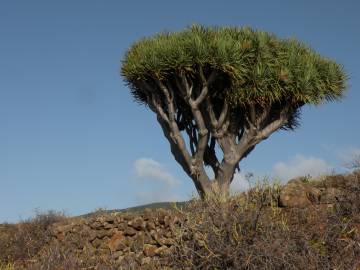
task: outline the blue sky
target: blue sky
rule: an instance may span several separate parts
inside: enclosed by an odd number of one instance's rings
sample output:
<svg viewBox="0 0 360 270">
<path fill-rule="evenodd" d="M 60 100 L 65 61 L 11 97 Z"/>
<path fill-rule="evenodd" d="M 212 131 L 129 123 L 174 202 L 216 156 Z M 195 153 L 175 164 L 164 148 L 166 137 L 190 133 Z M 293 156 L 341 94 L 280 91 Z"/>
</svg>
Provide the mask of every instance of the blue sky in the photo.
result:
<svg viewBox="0 0 360 270">
<path fill-rule="evenodd" d="M 191 24 L 247 26 L 272 32 L 283 38 L 294 37 L 307 43 L 318 52 L 336 60 L 344 66 L 350 77 L 348 96 L 341 102 L 303 108 L 302 126 L 294 132 L 278 132 L 258 146 L 241 165 L 242 171 L 273 175 L 286 179 L 302 172 L 316 174 L 334 170 L 342 171 L 341 165 L 354 154 L 360 153 L 359 100 L 360 72 L 359 65 L 360 32 L 359 1 L 163 1 L 27 1 L 0 1 L 0 221 L 14 222 L 32 216 L 36 208 L 42 211 L 50 209 L 63 210 L 72 215 L 86 213 L 98 207 L 121 208 L 158 200 L 187 199 L 195 191 L 192 184 L 171 156 L 168 145 L 153 115 L 149 110 L 134 103 L 119 74 L 121 60 L 127 48 L 138 39 L 164 30 L 177 31 Z M 244 188 L 243 175 L 237 175 L 237 188 Z"/>
</svg>

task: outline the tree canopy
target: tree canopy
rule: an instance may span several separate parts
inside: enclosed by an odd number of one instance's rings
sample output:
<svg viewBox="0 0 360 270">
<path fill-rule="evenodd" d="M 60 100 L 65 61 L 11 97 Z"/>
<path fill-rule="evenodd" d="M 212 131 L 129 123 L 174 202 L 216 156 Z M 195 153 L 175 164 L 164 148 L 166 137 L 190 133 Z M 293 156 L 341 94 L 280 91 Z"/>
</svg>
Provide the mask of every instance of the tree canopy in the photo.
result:
<svg viewBox="0 0 360 270">
<path fill-rule="evenodd" d="M 343 68 L 336 62 L 320 55 L 304 44 L 294 39 L 281 39 L 272 34 L 247 28 L 225 27 L 206 27 L 195 25 L 178 32 L 164 32 L 149 38 L 142 39 L 131 46 L 124 58 L 121 71 L 136 101 L 146 105 L 157 114 L 157 119 L 170 145 L 174 157 L 193 181 L 202 197 L 219 187 L 222 193 L 226 194 L 240 161 L 250 153 L 259 142 L 267 138 L 274 132 L 280 129 L 294 129 L 297 125 L 301 107 L 306 104 L 315 104 L 340 99 L 345 91 L 347 78 Z M 215 176 L 212 182 L 209 178 L 204 167 L 210 165 Z M 222 150 L 223 158 L 219 160 L 216 145 Z M 186 142 L 184 134 L 189 138 Z"/>
<path fill-rule="evenodd" d="M 334 61 L 320 55 L 304 44 L 294 39 L 281 39 L 270 33 L 262 31 L 256 31 L 246 27 L 242 28 L 230 27 L 204 27 L 196 25 L 179 32 L 165 32 L 149 38 L 144 38 L 137 42 L 128 50 L 123 61 L 122 73 L 132 88 L 134 97 L 141 102 L 146 102 L 141 90 L 136 87 L 136 81 L 143 80 L 156 76 L 161 79 L 169 78 L 175 73 L 181 71 L 191 74 L 197 73 L 197 67 L 201 66 L 213 69 L 219 72 L 223 76 L 219 76 L 224 87 L 217 88 L 218 91 L 225 92 L 226 99 L 234 106 L 240 106 L 248 104 L 280 101 L 284 99 L 288 101 L 316 104 L 341 98 L 346 86 L 346 76 L 341 66 Z"/>
</svg>

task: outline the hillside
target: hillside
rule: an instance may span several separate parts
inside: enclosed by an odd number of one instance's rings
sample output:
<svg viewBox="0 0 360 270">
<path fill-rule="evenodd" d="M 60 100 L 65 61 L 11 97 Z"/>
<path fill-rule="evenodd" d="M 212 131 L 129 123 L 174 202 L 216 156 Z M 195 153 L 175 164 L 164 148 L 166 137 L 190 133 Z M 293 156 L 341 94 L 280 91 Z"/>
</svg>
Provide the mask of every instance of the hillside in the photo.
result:
<svg viewBox="0 0 360 270">
<path fill-rule="evenodd" d="M 79 216 L 80 217 L 85 218 L 102 213 L 104 214 L 113 213 L 127 213 L 140 212 L 145 210 L 146 209 L 167 209 L 182 208 L 188 203 L 186 202 L 157 202 L 153 203 L 132 207 L 121 209 L 101 210 L 89 213 Z"/>
<path fill-rule="evenodd" d="M 304 178 L 293 179 L 284 186 L 268 185 L 264 184 L 231 198 L 226 202 L 217 198 L 206 202 L 194 201 L 173 209 L 172 203 L 155 204 L 117 211 L 99 212 L 77 217 L 66 217 L 52 213 L 35 217 L 33 220 L 14 224 L 1 224 L 0 229 L 0 261 L 4 262 L 1 269 L 104 269 L 305 269 L 343 269 L 356 270 L 360 269 L 360 170 L 346 175 L 330 175 L 316 179 Z"/>
</svg>

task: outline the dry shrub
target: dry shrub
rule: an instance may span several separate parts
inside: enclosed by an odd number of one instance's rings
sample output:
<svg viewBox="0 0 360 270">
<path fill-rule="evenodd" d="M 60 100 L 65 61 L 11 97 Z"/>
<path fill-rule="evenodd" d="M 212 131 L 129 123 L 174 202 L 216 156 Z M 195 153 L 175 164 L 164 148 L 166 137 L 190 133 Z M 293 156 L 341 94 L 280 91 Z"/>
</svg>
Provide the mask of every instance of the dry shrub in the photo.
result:
<svg viewBox="0 0 360 270">
<path fill-rule="evenodd" d="M 359 235 L 360 227 L 359 213 L 358 202 L 340 201 L 334 205 L 314 205 L 304 209 L 299 208 L 287 209 L 278 207 L 279 187 L 265 184 L 257 187 L 245 194 L 233 197 L 226 201 L 218 200 L 214 198 L 205 202 L 193 201 L 183 213 L 186 218 L 178 232 L 176 252 L 174 256 L 175 265 L 180 269 L 350 269 L 358 270 L 360 266 L 360 240 Z M 358 199 L 360 193 L 349 195 L 350 200 Z M 353 188 L 351 192 L 358 192 Z"/>
<path fill-rule="evenodd" d="M 87 254 L 83 254 L 80 256 L 74 252 L 74 251 L 63 246 L 51 246 L 43 250 L 41 256 L 37 257 L 37 259 L 22 266 L 17 269 L 22 270 L 75 270 L 79 269 L 98 270 L 135 270 L 139 269 L 138 265 L 139 264 L 135 262 L 136 258 L 128 258 L 119 262 L 109 260 L 100 256 L 91 256 Z M 157 268 L 147 268 L 148 270 Z"/>
<path fill-rule="evenodd" d="M 360 170 L 347 175 L 333 175 L 324 177 L 320 180 L 306 182 L 321 190 L 336 189 L 336 201 L 332 203 L 315 204 L 305 208 L 282 208 L 278 206 L 280 186 L 267 184 L 259 185 L 248 192 L 225 200 L 215 197 L 203 202 L 195 200 L 186 205 L 181 211 L 182 217 L 179 226 L 172 228 L 177 232 L 175 240 L 175 251 L 171 256 L 171 269 L 226 269 L 230 270 L 241 269 L 314 269 L 360 270 Z M 127 269 L 139 269 L 136 256 L 127 258 L 120 262 L 110 261 L 100 256 L 92 256 L 85 254 L 81 257 L 71 245 L 64 244 L 57 246 L 49 241 L 51 236 L 50 228 L 53 223 L 64 220 L 64 214 L 53 212 L 38 214 L 35 218 L 16 224 L 0 224 L 0 263 L 0 270 L 11 270 L 15 269 L 40 270 L 100 269 L 104 270 Z M 141 269 L 161 269 L 161 267 L 150 267 Z M 16 261 L 16 267 L 11 263 Z"/>
<path fill-rule="evenodd" d="M 45 213 L 37 213 L 35 217 L 31 219 L 23 221 L 17 224 L 0 224 L 0 260 L 6 263 L 13 262 L 25 261 L 33 258 L 39 251 L 50 239 L 50 226 L 55 223 L 65 219 L 64 213 L 54 211 L 50 211 Z"/>
<path fill-rule="evenodd" d="M 353 159 L 349 162 L 346 164 L 344 165 L 349 169 L 356 170 L 360 170 L 360 154 L 356 154 L 358 155 L 354 155 Z"/>
<path fill-rule="evenodd" d="M 94 268 L 88 267 L 96 265 L 93 258 L 88 258 L 88 260 L 83 260 L 75 256 L 72 251 L 58 246 L 52 246 L 43 251 L 42 249 L 42 253 L 40 257 L 33 261 L 28 263 L 18 269 L 27 270 L 65 270 L 86 269 L 96 269 Z"/>
<path fill-rule="evenodd" d="M 0 270 L 15 270 L 15 266 L 11 263 L 4 263 L 0 261 Z"/>
</svg>

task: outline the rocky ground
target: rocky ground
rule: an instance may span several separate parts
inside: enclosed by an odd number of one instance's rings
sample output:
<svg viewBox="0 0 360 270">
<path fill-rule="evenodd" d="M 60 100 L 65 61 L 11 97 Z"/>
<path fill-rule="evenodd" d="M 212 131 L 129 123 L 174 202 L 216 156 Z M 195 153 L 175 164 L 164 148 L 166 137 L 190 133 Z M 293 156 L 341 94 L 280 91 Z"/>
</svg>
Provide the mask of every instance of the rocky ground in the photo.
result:
<svg viewBox="0 0 360 270">
<path fill-rule="evenodd" d="M 195 239 L 205 227 L 197 227 L 199 234 L 191 230 L 203 222 L 206 226 L 211 226 L 210 221 L 195 210 L 206 212 L 206 207 L 193 205 L 187 210 L 173 209 L 147 209 L 135 212 L 118 212 L 98 213 L 81 217 L 67 218 L 49 218 L 30 223 L 0 225 L 0 262 L 15 263 L 15 269 L 124 269 L 212 269 L 204 263 L 199 263 L 202 257 L 198 258 L 188 250 L 196 249 L 207 254 L 203 244 L 198 246 L 199 241 Z M 260 196 L 253 196 L 254 191 L 239 196 L 235 201 L 250 213 L 250 217 L 260 224 L 262 219 L 268 223 L 273 219 L 272 215 L 276 213 L 276 222 L 286 217 L 286 226 L 301 229 L 306 227 L 305 236 L 309 250 L 318 254 L 314 263 L 326 261 L 325 255 L 320 252 L 333 252 L 326 245 L 318 242 L 321 237 L 326 240 L 333 231 L 335 239 L 339 239 L 351 249 L 352 259 L 338 269 L 360 269 L 360 171 L 345 175 L 327 176 L 322 179 L 299 178 L 291 180 L 284 186 Z M 259 230 L 267 230 L 265 225 L 249 229 L 246 234 L 261 234 Z M 242 205 L 244 199 L 254 201 L 250 198 L 260 198 L 260 201 L 251 202 L 255 208 L 249 208 L 250 203 Z M 215 246 L 207 256 L 219 259 Z M 335 212 L 339 215 L 339 223 L 329 223 Z M 200 240 L 210 248 L 212 237 Z M 257 268 L 239 266 L 231 269 L 255 269 Z M 185 260 L 189 263 L 183 268 L 178 263 Z M 288 237 L 283 229 L 278 237 Z M 332 262 L 329 258 L 329 267 L 307 269 L 329 269 Z M 247 219 L 242 216 L 242 220 L 237 221 L 240 225 Z M 339 237 L 336 230 L 345 230 Z M 186 239 L 184 232 L 192 236 Z M 196 216 L 189 215 L 187 211 L 191 211 Z M 221 244 L 223 238 L 215 240 Z M 239 253 L 239 261 L 243 260 Z M 335 224 L 337 229 L 331 229 Z M 302 269 L 297 267 L 287 269 Z M 189 223 L 190 218 L 195 222 Z M 211 212 L 206 216 L 212 216 Z"/>
<path fill-rule="evenodd" d="M 54 224 L 52 228 L 52 241 L 51 245 L 64 247 L 65 246 L 73 251 L 78 258 L 91 259 L 101 258 L 105 262 L 121 263 L 130 268 L 135 268 L 140 265 L 159 266 L 164 267 L 169 264 L 167 258 L 171 253 L 173 249 L 175 228 L 180 224 L 180 216 L 176 215 L 175 211 L 160 209 L 153 210 L 147 209 L 141 212 L 131 213 L 112 213 L 104 214 L 87 218 L 78 218 L 62 223 Z"/>
</svg>

